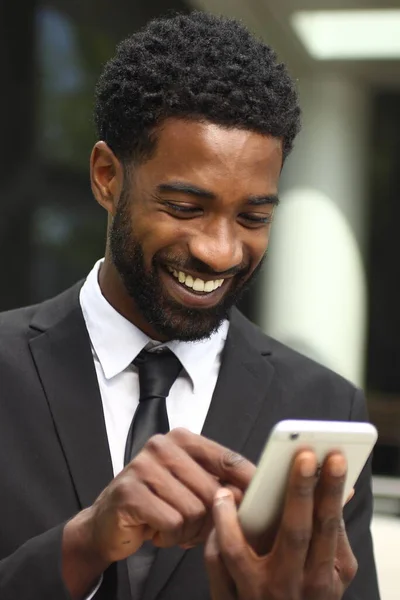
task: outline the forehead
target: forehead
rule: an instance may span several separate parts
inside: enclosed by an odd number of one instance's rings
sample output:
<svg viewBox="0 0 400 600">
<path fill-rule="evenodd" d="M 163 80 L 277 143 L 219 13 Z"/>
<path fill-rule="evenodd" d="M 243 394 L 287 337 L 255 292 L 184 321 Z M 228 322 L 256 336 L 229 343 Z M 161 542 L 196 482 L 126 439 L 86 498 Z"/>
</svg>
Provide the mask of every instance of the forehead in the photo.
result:
<svg viewBox="0 0 400 600">
<path fill-rule="evenodd" d="M 240 182 L 247 185 L 251 181 L 256 184 L 276 188 L 282 165 L 282 140 L 243 129 L 225 127 L 208 122 L 190 121 L 179 119 L 167 119 L 157 131 L 157 144 L 155 153 L 149 161 L 145 162 L 141 169 L 143 176 L 157 180 L 188 179 L 193 182 L 207 186 L 220 183 L 236 185 Z"/>
</svg>

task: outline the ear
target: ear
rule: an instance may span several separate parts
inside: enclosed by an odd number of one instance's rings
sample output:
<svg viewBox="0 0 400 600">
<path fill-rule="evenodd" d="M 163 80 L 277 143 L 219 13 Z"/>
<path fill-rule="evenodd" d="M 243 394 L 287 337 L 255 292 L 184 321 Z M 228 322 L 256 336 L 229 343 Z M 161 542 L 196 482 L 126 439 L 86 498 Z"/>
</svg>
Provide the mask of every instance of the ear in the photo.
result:
<svg viewBox="0 0 400 600">
<path fill-rule="evenodd" d="M 103 141 L 98 141 L 93 148 L 90 159 L 90 174 L 92 191 L 97 201 L 102 207 L 106 209 L 110 217 L 114 216 L 120 195 L 122 191 L 124 174 L 122 165 L 108 145 Z"/>
</svg>

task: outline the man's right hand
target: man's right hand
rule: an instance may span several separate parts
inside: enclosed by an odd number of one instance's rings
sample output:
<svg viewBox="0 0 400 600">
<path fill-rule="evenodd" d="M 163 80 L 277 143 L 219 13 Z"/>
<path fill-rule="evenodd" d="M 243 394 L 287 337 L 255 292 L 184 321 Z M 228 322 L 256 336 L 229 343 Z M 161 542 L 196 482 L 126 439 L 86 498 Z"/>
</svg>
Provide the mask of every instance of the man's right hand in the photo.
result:
<svg viewBox="0 0 400 600">
<path fill-rule="evenodd" d="M 240 456 L 212 441 L 183 429 L 175 429 L 165 435 L 155 436 L 148 441 L 143 449 L 105 489 L 90 508 L 83 511 L 66 524 L 64 531 L 63 550 L 63 577 L 72 598 L 79 599 L 86 595 L 100 575 L 111 563 L 126 558 L 135 552 L 146 539 L 151 539 L 156 546 L 165 547 L 176 545 L 192 546 L 205 540 L 212 526 L 211 511 L 215 494 L 220 486 L 230 487 L 237 502 L 239 502 L 255 471 L 255 466 Z"/>
</svg>

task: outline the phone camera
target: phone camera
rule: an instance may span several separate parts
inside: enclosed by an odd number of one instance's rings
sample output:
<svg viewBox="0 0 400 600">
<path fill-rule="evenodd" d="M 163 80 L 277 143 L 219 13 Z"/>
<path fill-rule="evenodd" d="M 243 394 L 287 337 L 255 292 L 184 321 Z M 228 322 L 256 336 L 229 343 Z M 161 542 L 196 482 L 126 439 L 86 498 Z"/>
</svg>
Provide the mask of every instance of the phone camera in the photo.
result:
<svg viewBox="0 0 400 600">
<path fill-rule="evenodd" d="M 290 437 L 289 435 L 290 440 L 297 440 L 299 438 L 300 434 L 298 432 L 297 432 L 290 433 Z"/>
</svg>

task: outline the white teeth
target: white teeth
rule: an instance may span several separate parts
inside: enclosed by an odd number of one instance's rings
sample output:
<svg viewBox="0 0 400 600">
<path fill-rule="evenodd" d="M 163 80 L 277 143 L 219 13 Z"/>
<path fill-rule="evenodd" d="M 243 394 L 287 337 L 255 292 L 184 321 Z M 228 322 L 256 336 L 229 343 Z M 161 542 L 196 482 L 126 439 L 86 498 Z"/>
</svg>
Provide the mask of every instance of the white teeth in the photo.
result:
<svg viewBox="0 0 400 600">
<path fill-rule="evenodd" d="M 168 271 L 181 283 L 194 290 L 200 292 L 210 293 L 220 287 L 224 283 L 224 279 L 212 280 L 205 281 L 199 278 L 193 279 L 192 275 L 186 275 L 183 271 L 178 271 L 168 266 Z"/>
<path fill-rule="evenodd" d="M 185 282 L 184 282 L 187 287 L 192 288 L 193 288 L 194 281 L 192 276 L 191 275 L 187 275 L 186 278 Z"/>
<path fill-rule="evenodd" d="M 196 278 L 193 284 L 193 288 L 196 292 L 197 291 L 203 292 L 205 288 L 205 282 L 202 280 L 198 278 Z"/>
</svg>

